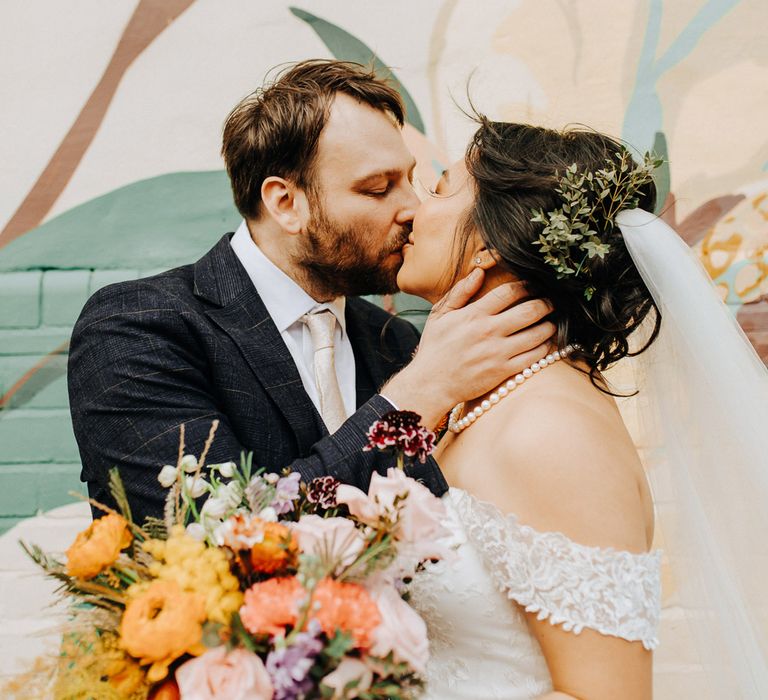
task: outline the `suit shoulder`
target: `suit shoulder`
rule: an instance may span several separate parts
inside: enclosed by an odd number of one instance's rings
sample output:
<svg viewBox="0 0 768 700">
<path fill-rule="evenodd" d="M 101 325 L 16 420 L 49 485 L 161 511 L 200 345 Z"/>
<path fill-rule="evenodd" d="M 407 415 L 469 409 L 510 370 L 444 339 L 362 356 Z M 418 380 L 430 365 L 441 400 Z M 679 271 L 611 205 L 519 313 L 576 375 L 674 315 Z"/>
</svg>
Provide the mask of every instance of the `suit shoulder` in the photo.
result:
<svg viewBox="0 0 768 700">
<path fill-rule="evenodd" d="M 193 285 L 192 266 L 188 265 L 169 270 L 152 276 L 109 284 L 95 291 L 88 300 L 85 307 L 86 310 L 94 310 L 107 307 L 117 306 L 121 309 L 127 310 L 142 306 L 150 301 L 164 301 L 170 304 L 183 302 L 185 298 L 191 299 L 193 295 Z"/>
<path fill-rule="evenodd" d="M 160 312 L 164 310 L 171 312 L 178 313 L 188 308 L 194 301 L 192 266 L 188 265 L 169 270 L 152 276 L 109 284 L 95 291 L 88 300 L 82 310 L 75 327 L 76 333 L 86 327 L 105 319 L 152 309 Z"/>
</svg>

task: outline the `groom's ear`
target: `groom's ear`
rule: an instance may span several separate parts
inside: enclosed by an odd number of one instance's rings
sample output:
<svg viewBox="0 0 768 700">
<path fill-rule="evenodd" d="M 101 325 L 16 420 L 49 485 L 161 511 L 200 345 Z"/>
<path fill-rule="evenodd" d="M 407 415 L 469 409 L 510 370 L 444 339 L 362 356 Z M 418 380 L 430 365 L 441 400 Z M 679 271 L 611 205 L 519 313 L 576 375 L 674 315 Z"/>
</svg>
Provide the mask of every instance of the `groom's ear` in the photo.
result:
<svg viewBox="0 0 768 700">
<path fill-rule="evenodd" d="M 263 181 L 261 189 L 262 203 L 267 212 L 283 230 L 292 234 L 298 234 L 302 232 L 308 208 L 308 204 L 305 194 L 292 183 L 280 177 L 270 176 Z"/>
</svg>

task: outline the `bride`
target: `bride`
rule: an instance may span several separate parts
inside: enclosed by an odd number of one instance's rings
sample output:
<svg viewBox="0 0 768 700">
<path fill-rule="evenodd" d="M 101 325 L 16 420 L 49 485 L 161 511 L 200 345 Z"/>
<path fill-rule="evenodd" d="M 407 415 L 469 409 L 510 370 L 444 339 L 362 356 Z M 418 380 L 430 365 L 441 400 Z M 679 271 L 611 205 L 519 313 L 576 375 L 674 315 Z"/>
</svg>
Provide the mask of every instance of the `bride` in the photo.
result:
<svg viewBox="0 0 768 700">
<path fill-rule="evenodd" d="M 478 266 L 485 271 L 480 296 L 513 279 L 525 284 L 531 295 L 551 300 L 558 332 L 548 355 L 486 396 L 469 396 L 452 413 L 436 457 L 452 489 L 445 495 L 455 555 L 432 566 L 411 583 L 411 601 L 428 623 L 432 648 L 427 691 L 429 698 L 646 699 L 653 695 L 652 654 L 659 643 L 662 553 L 654 548 L 654 510 L 658 513 L 674 586 L 674 609 L 695 650 L 685 663 L 686 686 L 678 685 L 674 697 L 695 697 L 679 689 L 696 687 L 696 697 L 757 698 L 767 693 L 765 606 L 757 580 L 765 581 L 767 547 L 764 542 L 768 492 L 760 423 L 768 414 L 768 374 L 678 237 L 654 216 L 653 160 L 637 165 L 619 142 L 590 130 L 557 131 L 478 118 L 480 126 L 462 159 L 447 170 L 416 215 L 398 279 L 399 289 L 437 303 L 452 284 Z M 620 385 L 609 368 L 625 369 Z M 745 547 L 749 531 L 760 540 Z"/>
</svg>

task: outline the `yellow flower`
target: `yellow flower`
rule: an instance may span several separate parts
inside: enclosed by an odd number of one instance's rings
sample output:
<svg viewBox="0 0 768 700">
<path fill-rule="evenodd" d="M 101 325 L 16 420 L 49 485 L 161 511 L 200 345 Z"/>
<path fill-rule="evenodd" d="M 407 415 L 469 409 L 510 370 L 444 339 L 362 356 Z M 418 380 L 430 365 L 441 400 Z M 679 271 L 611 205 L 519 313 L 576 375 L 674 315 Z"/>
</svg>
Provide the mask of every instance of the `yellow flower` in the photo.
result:
<svg viewBox="0 0 768 700">
<path fill-rule="evenodd" d="M 209 547 L 186 534 L 183 527 L 177 526 L 172 529 L 168 540 L 148 540 L 142 546 L 156 560 L 149 565 L 150 573 L 158 580 L 176 582 L 182 591 L 199 594 L 204 601 L 207 619 L 229 626 L 233 612 L 240 608 L 243 598 L 238 579 L 231 573 L 228 558 L 224 550 L 213 547 Z M 147 584 L 140 584 L 129 589 L 129 595 L 137 595 L 147 588 Z"/>
<path fill-rule="evenodd" d="M 151 664 L 147 674 L 148 681 L 154 683 L 164 678 L 167 674 L 169 664 L 184 654 L 200 655 L 206 649 L 202 644 L 202 624 L 206 618 L 204 598 L 199 594 L 182 591 L 174 581 L 154 581 L 141 593 L 130 601 L 126 607 L 120 626 L 120 644 L 127 652 L 139 660 L 142 665 Z"/>
<path fill-rule="evenodd" d="M 72 576 L 85 579 L 93 578 L 115 562 L 121 551 L 131 543 L 132 537 L 126 520 L 118 514 L 110 514 L 96 520 L 85 530 L 79 533 L 74 542 L 67 551 L 67 573 Z"/>
</svg>

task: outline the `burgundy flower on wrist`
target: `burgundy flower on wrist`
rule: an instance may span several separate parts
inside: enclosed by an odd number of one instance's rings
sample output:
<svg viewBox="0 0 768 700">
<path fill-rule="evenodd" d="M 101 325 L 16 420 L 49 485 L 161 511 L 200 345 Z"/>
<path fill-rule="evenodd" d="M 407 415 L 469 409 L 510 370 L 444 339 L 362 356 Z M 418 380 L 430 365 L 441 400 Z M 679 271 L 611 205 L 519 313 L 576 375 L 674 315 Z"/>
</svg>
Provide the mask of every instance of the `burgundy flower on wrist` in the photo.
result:
<svg viewBox="0 0 768 700">
<path fill-rule="evenodd" d="M 436 437 L 434 433 L 420 424 L 421 416 L 411 411 L 393 411 L 386 414 L 379 420 L 373 423 L 367 434 L 368 444 L 364 447 L 364 451 L 394 449 L 398 456 L 404 455 L 413 458 L 417 458 L 422 464 L 435 448 Z M 398 459 L 399 467 L 402 460 Z"/>
</svg>

